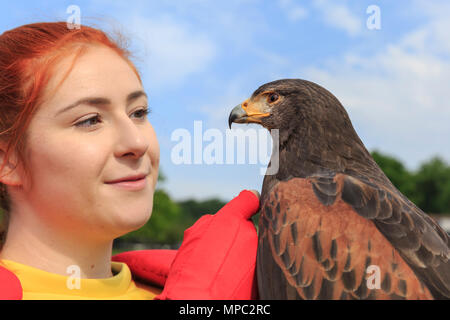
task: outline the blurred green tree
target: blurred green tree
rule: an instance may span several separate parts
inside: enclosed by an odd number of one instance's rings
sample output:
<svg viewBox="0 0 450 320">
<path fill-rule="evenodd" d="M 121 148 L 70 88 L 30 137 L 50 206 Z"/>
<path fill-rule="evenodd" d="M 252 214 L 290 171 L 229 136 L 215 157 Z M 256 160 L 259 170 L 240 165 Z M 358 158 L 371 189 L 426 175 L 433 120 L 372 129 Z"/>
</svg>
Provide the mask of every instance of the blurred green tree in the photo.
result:
<svg viewBox="0 0 450 320">
<path fill-rule="evenodd" d="M 192 225 L 204 214 L 214 214 L 226 203 L 217 199 L 212 199 L 204 201 L 190 200 L 178 202 L 173 201 L 168 194 L 163 188 L 163 184 L 166 179 L 161 169 L 158 178 L 158 187 L 154 194 L 152 216 L 144 226 L 137 230 L 122 236 L 119 241 L 133 241 L 150 243 L 160 245 L 164 244 L 175 245 L 182 242 L 184 231 Z"/>
<path fill-rule="evenodd" d="M 211 199 L 202 201 L 198 201 L 193 199 L 189 199 L 184 201 L 178 202 L 178 204 L 183 212 L 183 214 L 187 216 L 191 219 L 193 224 L 197 220 L 203 215 L 208 214 L 214 214 L 222 208 L 225 204 L 227 203 L 223 201 L 218 199 Z"/>
<path fill-rule="evenodd" d="M 417 199 L 417 205 L 428 213 L 450 213 L 450 168 L 440 157 L 435 157 L 430 160 L 422 164 L 415 175 L 415 199 Z"/>
<path fill-rule="evenodd" d="M 152 215 L 148 222 L 144 226 L 137 230 L 123 236 L 119 239 L 126 241 L 136 241 L 149 242 L 159 244 L 174 244 L 182 241 L 183 233 L 187 226 L 187 219 L 184 218 L 180 206 L 170 198 L 166 191 L 165 191 L 159 187 L 155 191 L 153 201 L 153 206 Z M 160 169 L 160 173 L 158 177 L 158 185 L 161 185 L 166 179 Z"/>
<path fill-rule="evenodd" d="M 438 157 L 435 157 L 423 163 L 416 172 L 409 172 L 400 161 L 393 157 L 382 153 L 378 151 L 372 151 L 373 158 L 391 181 L 400 191 L 425 212 L 437 214 L 446 213 L 450 213 L 450 167 L 445 161 Z"/>
<path fill-rule="evenodd" d="M 406 167 L 397 159 L 392 156 L 382 153 L 375 149 L 371 154 L 374 159 L 386 175 L 394 185 L 400 191 L 412 201 L 415 203 L 418 201 L 417 196 L 415 189 L 414 173 L 408 171 Z"/>
</svg>

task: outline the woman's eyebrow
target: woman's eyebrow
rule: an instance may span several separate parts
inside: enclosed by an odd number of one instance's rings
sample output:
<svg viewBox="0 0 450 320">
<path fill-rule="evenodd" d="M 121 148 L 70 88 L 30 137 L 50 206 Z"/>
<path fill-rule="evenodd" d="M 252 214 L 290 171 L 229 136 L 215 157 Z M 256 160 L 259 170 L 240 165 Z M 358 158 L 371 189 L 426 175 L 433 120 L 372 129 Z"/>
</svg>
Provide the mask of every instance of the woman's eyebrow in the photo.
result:
<svg viewBox="0 0 450 320">
<path fill-rule="evenodd" d="M 58 111 L 55 115 L 56 116 L 73 108 L 79 105 L 84 104 L 95 106 L 111 105 L 111 100 L 107 98 L 101 97 L 86 97 L 78 100 L 74 103 Z M 128 105 L 130 104 L 137 99 L 142 96 L 145 96 L 147 99 L 147 94 L 143 91 L 142 90 L 138 90 L 129 94 L 126 98 L 126 104 Z"/>
</svg>

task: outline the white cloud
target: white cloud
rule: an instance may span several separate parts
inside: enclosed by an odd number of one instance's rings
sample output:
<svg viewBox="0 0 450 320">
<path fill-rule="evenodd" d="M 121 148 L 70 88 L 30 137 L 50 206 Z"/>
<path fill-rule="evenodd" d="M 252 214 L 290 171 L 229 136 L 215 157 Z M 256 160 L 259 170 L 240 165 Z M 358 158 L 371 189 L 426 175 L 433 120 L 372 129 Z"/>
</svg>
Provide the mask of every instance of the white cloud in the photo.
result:
<svg viewBox="0 0 450 320">
<path fill-rule="evenodd" d="M 308 16 L 308 12 L 304 7 L 300 6 L 293 1 L 291 0 L 279 0 L 279 4 L 280 8 L 284 11 L 289 20 L 294 22 L 305 18 Z"/>
<path fill-rule="evenodd" d="M 334 60 L 325 68 L 310 67 L 301 72 L 305 77 L 322 85 L 335 94 L 349 112 L 355 126 L 369 149 L 376 148 L 400 157 L 410 167 L 416 167 L 420 162 L 438 154 L 450 160 L 450 148 L 446 148 L 450 134 L 450 90 L 448 90 L 450 81 L 450 33 L 450 24 L 445 15 L 432 16 L 429 22 L 406 34 L 396 43 L 388 45 L 375 54 L 368 56 L 355 53 L 349 53 L 342 57 Z"/>
<path fill-rule="evenodd" d="M 336 1 L 324 0 L 314 0 L 313 4 L 321 13 L 326 24 L 336 28 L 344 30 L 347 34 L 351 36 L 355 36 L 361 33 L 363 26 L 362 21 L 365 16 L 361 15 L 361 17 L 354 15 L 351 11 L 345 4 L 340 1 Z"/>
<path fill-rule="evenodd" d="M 205 34 L 196 31 L 192 31 L 189 27 L 168 17 L 163 17 L 148 19 L 136 17 L 129 27 L 135 34 L 134 38 L 141 39 L 141 44 L 144 48 L 144 53 L 142 58 L 145 62 L 148 72 L 149 85 L 153 88 L 157 87 L 162 88 L 168 85 L 173 85 L 179 83 L 191 74 L 205 70 L 215 58 L 217 49 L 215 43 Z"/>
</svg>

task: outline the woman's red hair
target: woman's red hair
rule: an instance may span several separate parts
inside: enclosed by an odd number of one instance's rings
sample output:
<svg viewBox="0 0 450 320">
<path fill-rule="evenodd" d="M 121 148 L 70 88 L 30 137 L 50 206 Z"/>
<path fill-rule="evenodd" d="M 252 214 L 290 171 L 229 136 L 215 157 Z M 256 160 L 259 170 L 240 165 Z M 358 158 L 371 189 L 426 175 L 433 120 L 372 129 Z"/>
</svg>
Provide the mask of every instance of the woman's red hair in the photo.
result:
<svg viewBox="0 0 450 320">
<path fill-rule="evenodd" d="M 126 60 L 140 79 L 138 72 L 129 59 L 130 54 L 119 42 L 111 40 L 103 31 L 83 25 L 78 29 L 69 29 L 66 22 L 51 22 L 49 23 L 37 23 L 26 25 L 4 32 L 0 37 L 0 141 L 6 148 L 4 160 L 0 165 L 0 169 L 4 168 L 6 161 L 13 151 L 26 172 L 26 132 L 33 115 L 41 100 L 46 85 L 54 72 L 59 61 L 68 56 L 74 54 L 73 66 L 77 57 L 82 54 L 85 49 L 91 45 L 103 45 L 109 47 Z M 5 184 L 0 183 L 0 205 L 8 214 L 10 210 L 10 201 Z"/>
</svg>

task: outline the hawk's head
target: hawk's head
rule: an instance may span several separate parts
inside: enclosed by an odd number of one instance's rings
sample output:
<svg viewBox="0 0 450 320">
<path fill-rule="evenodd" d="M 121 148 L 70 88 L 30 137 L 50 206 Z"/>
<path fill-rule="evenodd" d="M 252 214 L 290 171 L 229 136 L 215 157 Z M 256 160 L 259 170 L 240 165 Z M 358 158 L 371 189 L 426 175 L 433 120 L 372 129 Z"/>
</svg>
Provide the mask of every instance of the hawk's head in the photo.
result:
<svg viewBox="0 0 450 320">
<path fill-rule="evenodd" d="M 312 82 L 299 79 L 283 79 L 264 84 L 255 91 L 250 98 L 235 107 L 229 115 L 229 125 L 231 128 L 231 123 L 257 123 L 268 129 L 273 129 L 308 128 L 311 126 L 318 126 L 345 130 L 351 123 L 347 113 L 335 96 L 324 88 Z"/>
<path fill-rule="evenodd" d="M 295 79 L 285 79 L 271 82 L 263 85 L 254 92 L 251 97 L 231 110 L 228 123 L 257 123 L 270 130 L 275 129 L 279 130 L 278 138 L 280 166 L 280 176 L 303 176 L 325 170 L 336 172 L 344 172 L 349 167 L 357 167 L 363 170 L 369 166 L 373 170 L 376 166 L 369 153 L 358 136 L 345 109 L 334 95 L 319 85 L 305 80 Z"/>
</svg>

